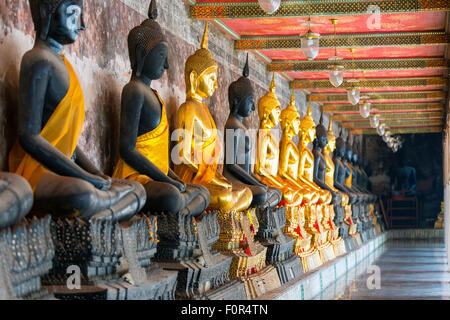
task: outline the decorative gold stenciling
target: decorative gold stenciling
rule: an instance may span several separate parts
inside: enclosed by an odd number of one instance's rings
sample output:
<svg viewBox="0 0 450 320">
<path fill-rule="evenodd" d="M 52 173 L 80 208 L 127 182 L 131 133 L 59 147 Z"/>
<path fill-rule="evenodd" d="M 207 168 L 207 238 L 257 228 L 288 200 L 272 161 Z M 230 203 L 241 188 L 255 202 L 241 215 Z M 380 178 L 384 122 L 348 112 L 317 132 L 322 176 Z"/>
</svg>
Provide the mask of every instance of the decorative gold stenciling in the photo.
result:
<svg viewBox="0 0 450 320">
<path fill-rule="evenodd" d="M 442 91 L 430 91 L 428 92 L 379 92 L 373 95 L 370 100 L 378 101 L 389 100 L 416 100 L 439 99 L 446 99 L 446 94 Z M 312 102 L 326 102 L 347 101 L 348 99 L 347 94 L 311 94 L 310 98 Z"/>
<path fill-rule="evenodd" d="M 325 36 L 321 36 L 320 43 L 320 48 L 332 48 L 336 47 L 340 48 L 359 47 L 388 47 L 393 46 L 397 47 L 406 46 L 431 45 L 445 45 L 450 42 L 450 36 L 443 32 L 422 32 L 420 33 L 403 33 L 371 34 L 351 35 Z M 248 39 L 244 38 L 236 41 L 234 46 L 238 50 L 253 50 L 257 49 L 272 50 L 289 50 L 296 49 L 300 50 L 301 46 L 301 39 L 298 37 L 293 38 L 289 37 L 282 38 L 274 37 L 267 37 L 260 39 Z"/>
<path fill-rule="evenodd" d="M 436 86 L 447 87 L 448 83 L 447 79 L 443 78 L 435 77 L 420 77 L 422 78 L 388 79 L 366 79 L 360 82 L 361 86 L 365 87 L 376 88 L 408 87 L 419 87 Z M 296 80 L 291 82 L 290 85 L 291 89 L 335 89 L 332 85 L 328 79 L 324 80 Z"/>
<path fill-rule="evenodd" d="M 287 2 L 283 2 L 277 12 L 271 15 L 266 14 L 257 3 L 243 5 L 239 2 L 216 5 L 212 4 L 206 5 L 197 5 L 190 8 L 191 17 L 197 19 L 213 19 L 217 18 L 228 19 L 259 18 L 298 17 L 318 16 L 339 15 L 353 15 L 370 14 L 368 7 L 372 5 L 380 8 L 381 13 L 398 13 L 428 11 L 445 11 L 450 10 L 450 3 L 446 0 L 405 0 L 397 1 L 385 0 L 383 1 L 343 1 L 339 2 L 335 1 L 311 1 L 298 3 L 298 1 Z"/>
<path fill-rule="evenodd" d="M 439 133 L 443 131 L 443 127 L 441 126 L 436 126 L 438 127 L 410 128 L 393 128 L 389 130 L 392 134 L 403 134 L 422 133 Z M 374 129 L 357 129 L 355 130 L 351 130 L 350 133 L 352 135 L 358 135 L 362 134 L 369 135 L 376 135 L 378 134 L 376 130 Z"/>
<path fill-rule="evenodd" d="M 371 109 L 377 113 L 383 113 L 397 111 L 443 111 L 445 106 L 441 103 L 400 103 L 398 104 L 373 104 Z M 358 106 L 348 105 L 323 105 L 323 112 L 329 112 L 335 114 L 352 112 L 359 115 L 359 110 Z"/>
<path fill-rule="evenodd" d="M 351 60 L 344 60 L 340 61 L 346 70 L 353 70 L 357 71 L 370 70 L 401 70 L 399 69 L 416 70 L 430 68 L 447 69 L 448 65 L 445 59 L 437 58 L 419 59 L 413 58 L 415 59 L 382 59 L 360 60 L 355 60 L 354 67 Z M 267 69 L 271 72 L 295 71 L 300 72 L 329 72 L 328 66 L 331 62 L 318 60 L 316 61 L 301 61 L 273 62 L 268 65 Z"/>
</svg>

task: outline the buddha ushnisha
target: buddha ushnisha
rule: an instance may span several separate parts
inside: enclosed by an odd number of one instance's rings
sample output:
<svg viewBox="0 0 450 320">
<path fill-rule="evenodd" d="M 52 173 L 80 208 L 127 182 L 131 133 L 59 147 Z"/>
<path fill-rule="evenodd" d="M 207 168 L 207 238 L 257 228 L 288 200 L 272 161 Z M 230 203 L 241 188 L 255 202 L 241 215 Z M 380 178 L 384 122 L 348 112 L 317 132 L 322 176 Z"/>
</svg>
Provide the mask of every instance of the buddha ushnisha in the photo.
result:
<svg viewBox="0 0 450 320">
<path fill-rule="evenodd" d="M 131 80 L 124 88 L 122 94 L 121 113 L 120 156 L 112 177 L 136 181 L 144 185 L 147 195 L 146 211 L 156 214 L 163 213 L 198 216 L 205 210 L 209 202 L 209 191 L 201 185 L 186 184 L 169 168 L 169 126 L 164 103 L 157 91 L 150 87 L 152 81 L 160 79 L 169 67 L 168 60 L 168 43 L 157 20 L 157 13 L 156 2 L 152 0 L 149 12 L 149 18 L 130 31 L 128 38 L 130 62 L 133 70 Z"/>
<path fill-rule="evenodd" d="M 203 100 L 213 95 L 217 87 L 217 65 L 208 49 L 208 25 L 206 25 L 204 34 L 200 49 L 187 59 L 185 67 L 186 96 L 186 102 L 181 105 L 178 111 L 177 129 L 181 129 L 184 135 L 179 142 L 183 145 L 180 154 L 181 164 L 176 164 L 174 168 L 175 173 L 185 182 L 203 185 L 210 191 L 210 208 L 229 212 L 233 211 L 240 212 L 246 210 L 252 202 L 252 194 L 250 190 L 242 185 L 234 186 L 224 177 L 217 170 L 221 149 L 221 145 L 214 120 Z"/>
<path fill-rule="evenodd" d="M 146 200 L 145 189 L 137 182 L 109 178 L 97 168 L 93 164 L 77 145 L 85 119 L 85 105 L 82 89 L 74 70 L 62 53 L 63 46 L 73 44 L 77 39 L 81 31 L 85 29 L 83 18 L 83 0 L 30 0 L 31 11 L 36 33 L 36 41 L 34 47 L 23 56 L 20 73 L 18 119 L 18 140 L 9 154 L 9 170 L 22 176 L 30 183 L 34 192 L 36 212 L 67 217 L 79 217 L 85 220 L 93 219 L 125 222 L 139 212 Z"/>
</svg>

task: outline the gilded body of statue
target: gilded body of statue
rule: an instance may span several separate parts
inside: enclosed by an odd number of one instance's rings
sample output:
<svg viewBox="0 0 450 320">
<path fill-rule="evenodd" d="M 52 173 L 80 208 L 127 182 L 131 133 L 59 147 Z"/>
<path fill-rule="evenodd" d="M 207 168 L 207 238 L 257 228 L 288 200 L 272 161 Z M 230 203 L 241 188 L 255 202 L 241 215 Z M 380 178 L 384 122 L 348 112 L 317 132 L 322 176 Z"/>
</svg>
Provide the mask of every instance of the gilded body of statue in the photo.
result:
<svg viewBox="0 0 450 320">
<path fill-rule="evenodd" d="M 327 248 L 329 245 L 327 227 L 324 227 L 332 209 L 331 200 L 332 202 L 332 195 L 330 191 L 320 188 L 314 181 L 314 157 L 312 152 L 308 147 L 309 144 L 313 142 L 316 136 L 316 126 L 311 115 L 311 107 L 308 105 L 307 113 L 305 117 L 301 119 L 300 130 L 299 148 L 300 158 L 298 166 L 298 179 L 308 190 L 316 195 L 317 202 L 313 203 L 308 207 L 309 211 L 306 215 L 308 222 L 308 231 L 314 234 L 314 246 L 320 250 L 322 261 L 326 260 L 324 254 L 323 256 L 321 250 Z"/>
<path fill-rule="evenodd" d="M 135 215 L 145 203 L 146 197 L 144 188 L 138 182 L 113 179 L 100 172 L 77 145 L 85 119 L 85 106 L 83 94 L 77 75 L 71 65 L 62 53 L 63 46 L 73 44 L 77 39 L 80 32 L 85 29 L 83 18 L 83 0 L 36 0 L 30 2 L 32 15 L 37 35 L 34 47 L 23 56 L 20 73 L 18 117 L 18 139 L 9 155 L 9 170 L 26 178 L 34 191 L 36 210 L 40 213 L 50 213 L 55 216 L 79 217 L 85 220 L 92 219 L 114 221 L 126 221 Z"/>
<path fill-rule="evenodd" d="M 241 212 L 247 209 L 252 201 L 252 194 L 249 189 L 241 185 L 234 186 L 217 170 L 222 147 L 218 135 L 215 123 L 207 107 L 202 100 L 212 96 L 217 87 L 217 65 L 208 49 L 207 26 L 201 48 L 193 55 L 188 58 L 185 68 L 186 94 L 186 102 L 181 105 L 178 111 L 177 128 L 182 130 L 182 136 L 180 140 L 182 149 L 180 153 L 181 163 L 175 164 L 174 171 L 184 182 L 204 185 L 210 191 L 210 208 L 228 212 L 232 211 Z"/>
</svg>

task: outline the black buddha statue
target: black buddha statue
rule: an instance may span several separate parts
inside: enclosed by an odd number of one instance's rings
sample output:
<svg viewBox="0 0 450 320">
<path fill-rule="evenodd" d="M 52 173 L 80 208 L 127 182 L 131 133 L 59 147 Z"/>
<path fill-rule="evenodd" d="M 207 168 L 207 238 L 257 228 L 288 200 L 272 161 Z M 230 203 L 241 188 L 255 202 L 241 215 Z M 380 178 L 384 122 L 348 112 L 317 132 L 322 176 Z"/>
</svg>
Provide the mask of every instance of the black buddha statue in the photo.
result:
<svg viewBox="0 0 450 320">
<path fill-rule="evenodd" d="M 344 163 L 344 159 L 346 150 L 345 140 L 341 136 L 336 139 L 336 149 L 333 155 L 333 161 L 335 165 L 334 182 L 334 187 L 342 192 L 346 193 L 349 197 L 349 204 L 353 204 L 359 201 L 359 197 L 352 189 L 347 186 L 346 182 L 346 178 L 347 168 Z"/>
<path fill-rule="evenodd" d="M 33 194 L 31 188 L 26 180 L 20 176 L 10 173 L 0 172 L 0 230 L 16 225 L 19 221 L 27 215 L 33 204 Z"/>
<path fill-rule="evenodd" d="M 97 221 L 127 221 L 137 213 L 145 203 L 145 191 L 139 183 L 112 179 L 103 174 L 88 158 L 77 145 L 84 122 L 84 98 L 78 79 L 72 67 L 62 54 L 63 46 L 73 44 L 78 38 L 80 31 L 85 29 L 83 18 L 83 0 L 30 0 L 31 11 L 36 33 L 36 41 L 34 47 L 23 56 L 20 73 L 18 117 L 18 140 L 9 154 L 9 169 L 27 179 L 34 191 L 36 212 L 47 213 L 61 217 L 77 217 L 87 220 L 93 218 Z"/>
<path fill-rule="evenodd" d="M 132 76 L 130 81 L 124 88 L 122 94 L 120 137 L 120 159 L 116 166 L 113 177 L 133 181 L 137 181 L 144 185 L 147 195 L 146 211 L 153 213 L 164 213 L 194 216 L 199 216 L 208 206 L 210 197 L 207 189 L 200 185 L 186 184 L 169 168 L 169 127 L 164 103 L 156 91 L 150 87 L 152 81 L 160 79 L 169 67 L 168 60 L 168 43 L 158 22 L 156 22 L 157 14 L 156 2 L 152 0 L 149 11 L 149 18 L 140 25 L 131 30 L 128 37 L 129 53 L 132 70 Z"/>
<path fill-rule="evenodd" d="M 230 114 L 225 126 L 225 140 L 226 146 L 225 150 L 226 158 L 223 175 L 234 184 L 243 184 L 252 191 L 253 197 L 251 207 L 275 207 L 281 200 L 281 191 L 275 188 L 266 186 L 252 171 L 250 160 L 252 147 L 250 138 L 246 133 L 246 128 L 243 122 L 244 118 L 248 118 L 255 109 L 254 99 L 254 90 L 248 77 L 249 73 L 248 54 L 242 77 L 230 84 L 228 92 L 229 96 Z"/>
<path fill-rule="evenodd" d="M 326 161 L 323 153 L 323 149 L 327 146 L 328 142 L 328 134 L 327 130 L 323 124 L 323 114 L 322 114 L 319 123 L 316 127 L 316 138 L 313 142 L 314 168 L 314 182 L 321 188 L 330 191 L 333 197 L 333 204 L 338 205 L 342 202 L 342 197 L 340 193 L 333 190 L 326 184 L 326 169 L 327 171 Z"/>
</svg>

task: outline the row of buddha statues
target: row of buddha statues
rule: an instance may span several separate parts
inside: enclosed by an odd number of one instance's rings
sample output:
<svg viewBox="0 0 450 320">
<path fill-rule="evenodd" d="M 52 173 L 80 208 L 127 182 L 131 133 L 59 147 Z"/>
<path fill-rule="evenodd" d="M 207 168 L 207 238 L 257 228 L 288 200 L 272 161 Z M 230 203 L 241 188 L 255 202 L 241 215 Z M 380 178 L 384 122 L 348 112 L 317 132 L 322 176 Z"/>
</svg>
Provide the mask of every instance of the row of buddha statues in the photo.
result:
<svg viewBox="0 0 450 320">
<path fill-rule="evenodd" d="M 112 277 L 121 270 L 127 270 L 127 285 L 145 288 L 135 291 L 136 298 L 225 298 L 254 298 L 352 249 L 361 242 L 361 234 L 379 227 L 374 205 L 376 197 L 367 190 L 368 179 L 348 141 L 334 135 L 331 119 L 328 131 L 322 123 L 315 125 L 309 105 L 306 117 L 301 118 L 297 110 L 293 93 L 289 106 L 282 110 L 277 95 L 273 77 L 268 93 L 258 101 L 260 128 L 258 135 L 256 165 L 251 165 L 252 146 L 243 121 L 255 111 L 255 95 L 249 76 L 248 55 L 243 76 L 229 86 L 230 115 L 224 129 L 234 130 L 233 141 L 225 141 L 225 148 L 233 147 L 233 161 L 226 161 L 222 174 L 218 169 L 222 146 L 214 120 L 203 100 L 212 96 L 217 88 L 218 66 L 208 48 L 208 23 L 199 49 L 187 59 L 185 66 L 186 100 L 178 109 L 176 129 L 183 129 L 181 163 L 170 167 L 169 126 L 164 101 L 151 86 L 152 81 L 160 79 L 168 68 L 168 43 L 157 20 L 158 12 L 155 0 L 151 1 L 148 18 L 129 32 L 128 45 L 132 76 L 122 91 L 121 102 L 119 157 L 112 177 L 105 175 L 77 145 L 85 121 L 84 97 L 76 73 L 62 52 L 63 46 L 73 44 L 84 29 L 83 0 L 29 0 L 36 33 L 35 46 L 23 56 L 20 71 L 17 139 L 9 154 L 9 173 L 0 173 L 0 227 L 4 244 L 21 229 L 24 238 L 30 240 L 33 225 L 41 222 L 38 236 L 44 237 L 43 253 L 35 253 L 48 263 L 37 275 L 54 288 L 65 281 L 66 267 L 72 264 L 83 264 L 83 283 L 97 287 L 97 297 L 108 298 L 117 294 L 102 284 L 102 276 L 117 284 L 124 279 Z M 15 296 L 28 296 L 33 289 L 28 289 L 30 279 L 12 279 Z M 281 123 L 282 136 L 280 142 L 270 130 Z M 68 291 L 61 290 L 56 297 L 65 298 Z M 11 269 L 10 278 L 21 271 Z M 292 140 L 299 135 L 299 145 Z M 37 279 L 35 289 L 41 289 Z"/>
</svg>

